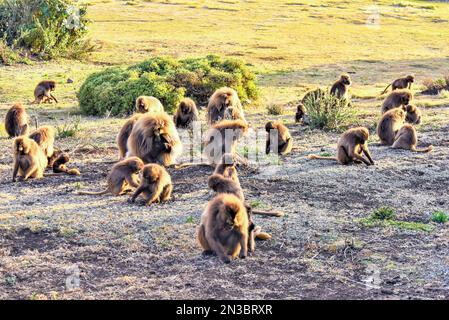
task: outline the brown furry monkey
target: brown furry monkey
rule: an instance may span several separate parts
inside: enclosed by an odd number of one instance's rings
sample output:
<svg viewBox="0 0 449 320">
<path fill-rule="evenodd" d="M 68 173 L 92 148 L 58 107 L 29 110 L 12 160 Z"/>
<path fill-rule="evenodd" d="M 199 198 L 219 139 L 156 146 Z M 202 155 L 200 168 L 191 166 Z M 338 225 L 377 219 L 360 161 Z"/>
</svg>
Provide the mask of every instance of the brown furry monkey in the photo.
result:
<svg viewBox="0 0 449 320">
<path fill-rule="evenodd" d="M 380 139 L 381 144 L 386 145 L 392 145 L 394 142 L 396 134 L 400 129 L 406 121 L 412 123 L 419 124 L 421 121 L 421 113 L 419 109 L 411 105 L 403 106 L 399 108 L 395 108 L 384 113 L 377 126 L 377 133 Z"/>
<path fill-rule="evenodd" d="M 408 75 L 408 76 L 394 80 L 393 82 L 389 84 L 381 94 L 382 95 L 387 92 L 387 91 L 390 86 L 392 87 L 392 91 L 394 91 L 398 89 L 411 89 L 411 86 L 415 79 L 413 75 Z"/>
<path fill-rule="evenodd" d="M 135 112 L 140 113 L 153 113 L 151 114 L 157 113 L 164 112 L 164 108 L 161 102 L 157 98 L 150 96 L 140 96 L 136 99 L 135 106 Z"/>
<path fill-rule="evenodd" d="M 237 157 L 241 162 L 246 163 L 246 161 L 237 154 L 236 149 L 238 141 L 247 134 L 249 126 L 244 120 L 223 120 L 213 125 L 206 133 L 204 140 L 204 148 L 205 154 L 210 164 L 218 164 L 225 153 L 230 153 Z"/>
<path fill-rule="evenodd" d="M 164 111 L 164 113 L 145 115 L 139 118 L 133 127 L 127 142 L 127 147 L 128 151 L 127 156 L 136 156 L 142 159 L 146 163 L 158 163 L 162 165 L 167 166 L 174 164 L 177 158 L 182 152 L 182 144 L 173 121 Z"/>
<path fill-rule="evenodd" d="M 51 93 L 55 90 L 56 86 L 56 82 L 52 80 L 47 80 L 45 81 L 41 81 L 36 87 L 34 91 L 34 95 L 35 99 L 32 103 L 34 104 L 47 103 L 52 103 L 52 101 L 58 102 L 57 98 Z"/>
<path fill-rule="evenodd" d="M 348 90 L 348 88 L 351 84 L 352 83 L 349 75 L 347 74 L 342 74 L 339 79 L 333 84 L 331 88 L 330 93 L 340 99 L 345 98 L 347 98 Z"/>
<path fill-rule="evenodd" d="M 404 124 L 401 128 L 396 134 L 394 142 L 391 148 L 398 149 L 403 149 L 410 150 L 414 152 L 429 152 L 433 150 L 433 146 L 431 144 L 429 147 L 422 149 L 417 149 L 417 145 L 418 139 L 416 130 L 413 125 L 409 124 Z"/>
<path fill-rule="evenodd" d="M 407 106 L 413 98 L 413 94 L 410 90 L 404 89 L 406 90 L 399 90 L 391 92 L 385 99 L 382 104 L 381 112 L 383 114 L 389 110 L 403 106 Z"/>
<path fill-rule="evenodd" d="M 116 141 L 118 146 L 120 159 L 124 159 L 126 156 L 128 149 L 127 150 L 127 145 L 128 139 L 130 135 L 134 125 L 137 121 L 139 118 L 143 116 L 143 114 L 139 113 L 132 116 L 127 120 L 126 121 L 120 130 L 116 138 Z"/>
<path fill-rule="evenodd" d="M 144 165 L 143 161 L 137 157 L 130 157 L 117 163 L 113 166 L 107 177 L 107 182 L 108 186 L 105 190 L 97 192 L 80 191 L 76 194 L 85 195 L 103 195 L 108 193 L 112 193 L 115 196 L 123 195 L 130 190 L 129 187 L 138 188 L 140 182 L 138 178 L 139 172 L 143 169 Z"/>
<path fill-rule="evenodd" d="M 357 127 L 348 130 L 342 134 L 338 141 L 337 146 L 337 157 L 328 157 L 320 156 L 312 154 L 307 157 L 310 159 L 314 159 L 333 160 L 337 161 L 341 164 L 345 165 L 353 163 L 363 163 L 367 165 L 374 165 L 374 162 L 369 151 L 367 142 L 369 138 L 369 132 L 367 128 L 361 127 Z M 363 155 L 365 155 L 368 160 L 365 159 Z"/>
<path fill-rule="evenodd" d="M 5 129 L 9 137 L 16 137 L 22 135 L 27 135 L 29 130 L 29 122 L 30 118 L 27 113 L 24 106 L 20 103 L 16 103 L 9 109 L 5 117 Z"/>
<path fill-rule="evenodd" d="M 291 152 L 293 145 L 293 140 L 287 127 L 280 121 L 270 121 L 265 124 L 265 129 L 267 133 L 266 144 L 266 154 L 270 154 L 270 151 L 276 154 L 285 155 L 289 154 Z M 274 146 L 272 145 L 275 141 L 277 139 L 277 150 L 273 150 Z"/>
<path fill-rule="evenodd" d="M 295 115 L 295 123 L 298 123 L 302 121 L 300 120 L 303 120 L 305 113 L 306 115 L 306 110 L 304 105 L 303 103 L 299 103 L 297 106 L 297 109 Z"/>
<path fill-rule="evenodd" d="M 55 173 L 65 173 L 69 175 L 74 175 L 79 176 L 81 175 L 80 171 L 76 168 L 68 168 L 66 164 L 70 161 L 69 157 L 68 155 L 64 153 L 60 153 L 57 158 L 53 161 L 52 166 L 54 174 Z"/>
<path fill-rule="evenodd" d="M 201 223 L 198 229 L 197 237 L 198 241 L 206 254 L 216 253 L 223 263 L 230 263 L 232 259 L 238 257 L 243 259 L 247 257 L 248 253 L 248 233 L 249 227 L 248 214 L 246 208 L 240 199 L 231 194 L 219 194 L 212 200 L 209 203 L 202 215 L 201 219 Z"/>
<path fill-rule="evenodd" d="M 35 141 L 25 136 L 20 136 L 15 139 L 13 143 L 14 164 L 13 173 L 13 177 L 12 179 L 14 183 L 18 174 L 24 181 L 30 178 L 42 178 L 43 174 L 48 162 L 47 158 L 42 150 Z"/>
<path fill-rule="evenodd" d="M 244 117 L 243 109 L 240 110 L 240 109 L 236 107 L 231 106 L 225 109 L 223 119 L 230 120 L 242 120 L 246 122 L 245 115 Z"/>
<path fill-rule="evenodd" d="M 191 128 L 192 123 L 199 120 L 199 116 L 197 107 L 195 103 L 192 99 L 188 98 L 184 98 L 180 103 L 173 118 L 176 128 Z"/>
<path fill-rule="evenodd" d="M 142 177 L 141 182 L 139 186 L 135 191 L 131 198 L 130 197 L 130 202 L 135 202 L 136 198 L 140 195 L 145 199 L 145 203 L 149 205 L 155 203 L 165 202 L 170 200 L 173 188 L 171 178 L 169 174 L 163 166 L 156 164 L 148 164 L 143 167 L 142 173 Z"/>
<path fill-rule="evenodd" d="M 32 132 L 29 136 L 29 138 L 33 139 L 39 146 L 43 151 L 47 158 L 51 158 L 52 157 L 54 152 L 55 130 L 53 127 L 49 126 L 43 126 Z"/>
<path fill-rule="evenodd" d="M 236 108 L 235 109 L 234 113 L 238 114 L 243 115 L 243 109 L 239 98 L 237 92 L 233 89 L 226 87 L 224 87 L 216 90 L 209 100 L 207 108 L 207 122 L 211 125 L 224 119 L 225 114 L 225 110 L 230 107 Z"/>
</svg>

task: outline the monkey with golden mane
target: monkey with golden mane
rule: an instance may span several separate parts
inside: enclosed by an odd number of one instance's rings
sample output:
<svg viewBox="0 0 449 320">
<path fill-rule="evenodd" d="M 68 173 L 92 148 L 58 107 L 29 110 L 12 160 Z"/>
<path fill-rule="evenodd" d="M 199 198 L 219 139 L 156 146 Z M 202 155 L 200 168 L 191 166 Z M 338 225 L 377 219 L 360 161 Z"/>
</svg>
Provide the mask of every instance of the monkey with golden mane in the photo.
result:
<svg viewBox="0 0 449 320">
<path fill-rule="evenodd" d="M 280 121 L 270 121 L 265 124 L 265 129 L 267 133 L 266 144 L 266 154 L 269 154 L 271 150 L 275 154 L 285 155 L 289 154 L 292 150 L 293 146 L 293 140 L 287 127 Z M 276 150 L 273 150 L 274 146 L 272 145 L 275 141 L 276 139 L 277 145 Z"/>
<path fill-rule="evenodd" d="M 59 102 L 58 101 L 54 95 L 51 93 L 55 90 L 56 86 L 56 82 L 52 80 L 48 80 L 44 81 L 41 81 L 36 87 L 34 93 L 35 100 L 31 103 L 35 104 L 46 103 L 50 103 L 54 100 L 57 104 Z"/>
<path fill-rule="evenodd" d="M 361 127 L 357 127 L 348 130 L 342 134 L 338 141 L 337 146 L 337 157 L 326 157 L 312 154 L 307 157 L 310 159 L 335 160 L 341 164 L 345 165 L 353 163 L 363 163 L 367 165 L 367 166 L 374 165 L 374 162 L 369 151 L 367 142 L 369 138 L 369 132 L 367 128 Z M 364 154 L 365 155 L 367 159 L 364 158 Z"/>
<path fill-rule="evenodd" d="M 170 200 L 173 189 L 171 178 L 169 174 L 163 166 L 156 164 L 148 164 L 144 166 L 142 172 L 142 176 L 140 184 L 130 199 L 130 202 L 135 202 L 136 198 L 141 195 L 145 201 L 146 204 L 149 205 L 155 203 L 165 202 Z"/>
<path fill-rule="evenodd" d="M 135 112 L 138 113 L 150 113 L 152 114 L 157 113 L 164 112 L 164 108 L 161 102 L 157 98 L 150 96 L 140 96 L 136 99 L 135 106 Z"/>
<path fill-rule="evenodd" d="M 231 114 L 243 117 L 239 119 L 246 122 L 243 116 L 243 109 L 239 98 L 237 92 L 233 89 L 226 87 L 222 87 L 224 88 L 217 89 L 214 93 L 210 98 L 206 111 L 207 111 L 207 122 L 211 125 L 215 123 L 220 121 L 225 118 L 225 112 L 227 108 L 231 107 L 235 109 Z"/>
<path fill-rule="evenodd" d="M 22 179 L 22 180 L 26 180 L 30 178 L 34 178 L 38 179 L 43 177 L 44 170 L 47 166 L 48 160 L 46 156 L 42 150 L 35 141 L 25 136 L 19 136 L 14 140 L 13 145 L 14 165 L 13 172 L 13 176 L 12 180 L 15 182 L 18 174 Z"/>
<path fill-rule="evenodd" d="M 9 109 L 5 117 L 5 129 L 9 137 L 16 137 L 22 135 L 27 135 L 29 131 L 29 121 L 30 119 L 26 111 L 24 106 L 20 103 L 16 103 Z"/>
<path fill-rule="evenodd" d="M 143 114 L 139 113 L 137 113 L 127 119 L 123 126 L 121 128 L 116 138 L 117 146 L 118 144 L 119 154 L 120 160 L 124 159 L 126 156 L 128 149 L 127 150 L 127 145 L 128 139 L 130 135 L 134 125 L 137 121 L 139 118 L 143 116 Z"/>
<path fill-rule="evenodd" d="M 53 127 L 49 126 L 43 126 L 32 132 L 29 136 L 29 138 L 33 139 L 39 146 L 43 151 L 47 158 L 51 158 L 52 157 L 54 152 L 55 130 Z"/>
<path fill-rule="evenodd" d="M 180 103 L 176 111 L 173 119 L 175 124 L 176 128 L 191 128 L 192 123 L 199 120 L 199 116 L 197 107 L 195 103 L 192 99 L 188 98 L 184 98 Z"/>
</svg>

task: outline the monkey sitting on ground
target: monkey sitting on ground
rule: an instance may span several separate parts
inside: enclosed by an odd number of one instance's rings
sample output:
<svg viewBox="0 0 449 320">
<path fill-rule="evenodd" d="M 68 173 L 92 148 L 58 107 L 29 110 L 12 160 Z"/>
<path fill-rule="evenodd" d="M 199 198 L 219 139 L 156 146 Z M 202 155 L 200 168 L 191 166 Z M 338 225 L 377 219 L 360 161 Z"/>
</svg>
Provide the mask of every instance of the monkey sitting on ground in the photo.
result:
<svg viewBox="0 0 449 320">
<path fill-rule="evenodd" d="M 12 179 L 14 183 L 18 174 L 24 181 L 30 178 L 42 178 L 43 174 L 48 162 L 47 158 L 42 150 L 35 141 L 25 136 L 20 136 L 15 139 L 13 143 L 14 164 L 13 173 L 13 177 Z"/>
<path fill-rule="evenodd" d="M 306 112 L 306 111 L 305 107 L 303 103 L 299 103 L 297 106 L 297 109 L 295 115 L 295 123 L 298 123 L 302 121 Z"/>
<path fill-rule="evenodd" d="M 269 154 L 271 151 L 276 154 L 286 155 L 290 153 L 292 149 L 293 145 L 293 140 L 287 127 L 280 121 L 270 121 L 265 125 L 265 129 L 267 133 L 266 144 L 266 154 Z M 274 148 L 273 144 L 274 144 L 277 139 L 277 150 L 272 149 Z"/>
<path fill-rule="evenodd" d="M 236 153 L 237 142 L 248 133 L 249 126 L 244 120 L 223 120 L 213 125 L 206 133 L 204 140 L 204 152 L 210 164 L 218 164 L 225 153 L 232 153 L 238 160 L 244 164 L 247 162 L 240 156 Z"/>
<path fill-rule="evenodd" d="M 52 157 L 54 152 L 55 130 L 53 127 L 49 126 L 43 126 L 32 132 L 29 136 L 29 138 L 33 139 L 39 146 L 43 151 L 47 158 L 51 158 Z"/>
<path fill-rule="evenodd" d="M 58 101 L 52 93 L 55 90 L 56 86 L 56 82 L 51 80 L 47 81 L 41 81 L 36 87 L 34 93 L 35 100 L 31 103 L 35 104 L 46 103 L 50 103 L 54 100 L 57 104 L 59 102 Z"/>
<path fill-rule="evenodd" d="M 225 111 L 227 108 L 231 107 L 235 108 L 234 114 L 243 115 L 243 109 L 240 100 L 236 91 L 228 87 L 224 87 L 216 90 L 209 100 L 207 108 L 207 122 L 211 125 L 224 119 Z M 242 120 L 245 121 L 244 117 Z"/>
<path fill-rule="evenodd" d="M 164 112 L 164 108 L 162 104 L 157 98 L 150 96 L 140 96 L 136 99 L 135 106 L 135 112 L 140 113 L 153 113 L 151 114 L 157 113 Z"/>
<path fill-rule="evenodd" d="M 5 117 L 5 129 L 7 133 L 10 138 L 15 137 L 22 135 L 27 135 L 29 130 L 29 121 L 30 119 L 26 111 L 24 106 L 20 103 L 16 103 L 9 109 Z"/>
<path fill-rule="evenodd" d="M 173 118 L 176 128 L 191 128 L 192 123 L 199 120 L 199 116 L 197 107 L 195 103 L 192 99 L 188 98 L 184 98 L 180 103 Z"/>
<path fill-rule="evenodd" d="M 403 106 L 407 106 L 413 98 L 411 91 L 407 90 L 398 90 L 390 93 L 385 99 L 382 104 L 381 112 L 383 114 L 389 110 Z"/>
<path fill-rule="evenodd" d="M 127 142 L 127 147 L 128 151 L 127 156 L 136 156 L 143 160 L 144 163 L 158 163 L 162 165 L 167 166 L 174 164 L 177 158 L 182 152 L 182 144 L 175 126 L 172 119 L 165 112 L 152 115 L 144 115 L 137 120 L 133 127 Z"/>
<path fill-rule="evenodd" d="M 197 238 L 199 243 L 203 249 L 205 254 L 210 254 L 215 253 L 225 263 L 230 263 L 232 259 L 238 257 L 243 259 L 247 257 L 248 253 L 248 240 L 249 236 L 248 232 L 249 228 L 248 214 L 246 208 L 240 199 L 231 194 L 219 194 L 212 200 L 208 204 L 201 218 L 201 223 L 198 229 Z"/>
<path fill-rule="evenodd" d="M 85 195 L 103 195 L 111 192 L 114 196 L 122 195 L 129 191 L 130 191 L 130 187 L 138 188 L 140 182 L 138 178 L 139 172 L 143 169 L 144 165 L 143 161 L 137 157 L 130 157 L 117 163 L 113 166 L 107 177 L 107 182 L 108 186 L 105 190 L 97 192 L 80 191 L 76 194 Z"/>
<path fill-rule="evenodd" d="M 310 159 L 316 159 L 333 160 L 337 161 L 341 164 L 345 165 L 353 163 L 363 163 L 367 165 L 374 165 L 374 162 L 369 151 L 367 142 L 369 138 L 369 130 L 363 127 L 356 127 L 348 130 L 342 134 L 338 141 L 337 146 L 337 157 L 328 157 L 320 156 L 312 154 L 307 157 Z M 366 160 L 363 156 L 364 153 L 368 160 Z"/>
<path fill-rule="evenodd" d="M 57 174 L 60 173 L 65 173 L 69 175 L 74 175 L 79 176 L 81 175 L 80 171 L 76 168 L 73 168 L 69 169 L 66 165 L 70 160 L 68 155 L 64 153 L 60 153 L 52 163 L 53 172 Z"/>
<path fill-rule="evenodd" d="M 411 86 L 414 81 L 414 76 L 412 75 L 408 75 L 408 76 L 394 80 L 393 82 L 389 84 L 381 94 L 382 95 L 387 92 L 387 91 L 390 86 L 392 87 L 392 91 L 394 91 L 398 89 L 411 89 Z"/>
<path fill-rule="evenodd" d="M 394 144 L 393 142 L 392 148 L 397 149 L 403 149 L 410 150 L 414 152 L 429 152 L 433 150 L 433 146 L 431 145 L 424 149 L 417 149 L 417 142 L 418 142 L 416 129 L 410 124 L 404 124 L 401 128 L 396 134 Z"/>
<path fill-rule="evenodd" d="M 118 144 L 119 154 L 120 160 L 124 159 L 126 155 L 128 150 L 127 147 L 127 143 L 129 136 L 130 135 L 134 125 L 137 121 L 143 114 L 139 113 L 130 117 L 124 124 L 120 130 L 116 138 L 117 146 Z"/>
<path fill-rule="evenodd" d="M 377 133 L 380 139 L 381 144 L 391 146 L 394 142 L 396 134 L 400 129 L 406 121 L 410 123 L 419 124 L 421 121 L 421 112 L 417 107 L 410 105 L 407 106 L 403 106 L 399 108 L 395 108 L 384 113 L 377 126 Z"/>
<path fill-rule="evenodd" d="M 330 93 L 340 99 L 344 99 L 342 98 L 348 99 L 348 88 L 351 84 L 351 80 L 349 75 L 347 74 L 342 74 L 339 79 L 333 84 L 331 88 Z"/>
<path fill-rule="evenodd" d="M 142 173 L 142 178 L 140 184 L 130 199 L 130 202 L 135 202 L 136 198 L 141 194 L 144 199 L 146 204 L 149 205 L 155 203 L 165 202 L 170 200 L 173 188 L 171 178 L 169 174 L 163 166 L 156 164 L 148 164 L 143 167 Z"/>
</svg>

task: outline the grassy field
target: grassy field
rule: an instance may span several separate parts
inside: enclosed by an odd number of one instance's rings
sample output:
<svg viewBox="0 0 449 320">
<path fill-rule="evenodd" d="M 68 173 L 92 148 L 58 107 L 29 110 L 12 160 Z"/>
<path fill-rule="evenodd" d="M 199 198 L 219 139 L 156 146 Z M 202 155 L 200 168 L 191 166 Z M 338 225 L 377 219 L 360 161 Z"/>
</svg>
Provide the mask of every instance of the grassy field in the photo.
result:
<svg viewBox="0 0 449 320">
<path fill-rule="evenodd" d="M 9 152 L 11 143 L 0 125 L 0 299 L 147 298 L 293 298 L 449 299 L 449 253 L 448 224 L 432 222 L 432 214 L 439 211 L 449 213 L 449 202 L 446 195 L 449 190 L 449 95 L 428 96 L 420 94 L 424 78 L 442 78 L 449 70 L 449 4 L 428 1 L 371 1 L 235 1 L 183 1 L 93 0 L 84 2 L 89 4 L 90 35 L 99 48 L 88 59 L 81 61 L 58 60 L 0 67 L 0 114 L 4 114 L 13 102 L 22 101 L 41 123 L 68 127 L 80 119 L 75 135 L 57 139 L 57 145 L 70 151 L 75 164 L 84 174 L 80 177 L 55 177 L 23 184 L 10 183 L 12 158 Z M 295 139 L 295 152 L 277 168 L 260 168 L 241 172 L 242 183 L 248 198 L 254 205 L 279 208 L 287 213 L 283 219 L 258 219 L 257 223 L 273 235 L 273 240 L 259 243 L 254 257 L 224 266 L 215 258 L 204 258 L 194 239 L 195 229 L 204 206 L 211 197 L 206 184 L 209 168 L 196 168 L 170 172 L 175 184 L 175 202 L 149 208 L 127 204 L 126 198 L 74 196 L 78 189 L 96 189 L 96 181 L 103 181 L 110 166 L 101 161 L 117 159 L 115 136 L 125 119 L 80 116 L 76 93 L 86 77 L 93 72 L 112 65 L 127 65 L 155 55 L 182 57 L 203 56 L 211 53 L 245 59 L 257 73 L 262 96 L 261 104 L 246 111 L 253 127 L 260 127 L 270 118 L 284 118 Z M 370 140 L 376 166 L 368 168 L 358 166 L 346 167 L 306 160 L 308 153 L 334 152 L 338 133 L 315 130 L 293 124 L 294 104 L 306 90 L 319 86 L 328 87 L 343 72 L 349 72 L 354 82 L 351 91 L 357 116 L 354 123 L 372 128 L 379 118 L 380 93 L 391 80 L 409 73 L 415 74 L 415 103 L 423 109 L 423 122 L 418 128 L 421 145 L 433 144 L 436 150 L 430 154 L 417 154 L 380 147 L 375 133 Z M 56 94 L 60 101 L 57 105 L 29 105 L 35 84 L 46 77 L 58 81 Z M 396 220 L 386 223 L 371 219 L 372 211 L 385 206 L 395 208 Z M 265 107 L 272 104 L 285 105 L 285 115 L 275 117 L 267 114 Z M 70 291 L 65 281 L 75 274 L 80 280 L 80 286 Z"/>
</svg>

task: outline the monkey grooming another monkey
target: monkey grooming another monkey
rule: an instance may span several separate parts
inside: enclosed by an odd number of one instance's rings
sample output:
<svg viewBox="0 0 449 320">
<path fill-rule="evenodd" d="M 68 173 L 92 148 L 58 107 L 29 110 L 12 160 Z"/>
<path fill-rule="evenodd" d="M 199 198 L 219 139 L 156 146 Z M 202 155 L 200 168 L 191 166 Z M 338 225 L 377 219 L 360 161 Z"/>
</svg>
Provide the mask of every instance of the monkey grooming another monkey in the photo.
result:
<svg viewBox="0 0 449 320">
<path fill-rule="evenodd" d="M 143 169 L 144 165 L 143 161 L 137 157 L 130 157 L 117 163 L 113 166 L 107 177 L 107 182 L 108 186 L 105 190 L 97 192 L 80 191 L 76 194 L 83 195 L 102 195 L 110 193 L 116 196 L 122 195 L 129 191 L 130 191 L 130 187 L 138 188 L 140 182 L 138 178 L 139 172 Z"/>
<path fill-rule="evenodd" d="M 24 181 L 30 178 L 42 178 L 45 169 L 47 165 L 47 158 L 42 150 L 35 141 L 25 136 L 19 136 L 14 140 L 13 145 L 14 164 L 13 173 L 13 177 L 12 179 L 14 183 L 18 174 Z"/>
<path fill-rule="evenodd" d="M 58 101 L 52 93 L 55 90 L 56 86 L 56 82 L 51 80 L 46 80 L 48 81 L 41 81 L 36 87 L 34 93 L 35 100 L 31 103 L 35 104 L 46 103 L 50 103 L 54 100 L 57 104 L 59 102 Z"/>
<path fill-rule="evenodd" d="M 333 84 L 331 88 L 330 93 L 340 99 L 344 99 L 343 98 L 347 99 L 348 97 L 348 88 L 351 84 L 351 80 L 349 75 L 347 74 L 342 74 L 339 79 Z"/>
<path fill-rule="evenodd" d="M 141 116 L 142 118 L 143 114 L 139 113 L 130 117 L 124 124 L 120 130 L 116 138 L 117 146 L 118 144 L 119 154 L 120 160 L 124 159 L 128 151 L 127 146 L 128 139 L 130 135 L 134 125 Z"/>
<path fill-rule="evenodd" d="M 10 138 L 15 137 L 22 135 L 27 135 L 29 130 L 29 121 L 30 119 L 26 111 L 24 106 L 20 103 L 16 103 L 9 109 L 5 117 L 5 129 L 7 133 Z"/>
<path fill-rule="evenodd" d="M 137 120 L 133 127 L 127 142 L 127 156 L 136 156 L 143 160 L 144 163 L 158 163 L 164 166 L 168 166 L 173 165 L 176 161 L 177 157 L 181 155 L 182 151 L 182 144 L 173 121 L 165 112 L 152 115 L 144 115 Z"/>
<path fill-rule="evenodd" d="M 248 254 L 248 236 L 249 224 L 247 211 L 241 200 L 234 195 L 230 194 L 219 194 L 212 200 L 208 204 L 201 218 L 201 223 L 198 229 L 197 238 L 199 243 L 203 249 L 205 254 L 215 253 L 225 263 L 230 263 L 232 259 L 238 257 L 242 259 L 246 258 Z"/>
<path fill-rule="evenodd" d="M 164 112 L 164 108 L 161 102 L 157 98 L 150 96 L 140 96 L 136 99 L 135 106 L 135 111 L 138 113 L 150 113 L 152 114 L 157 113 Z"/>
<path fill-rule="evenodd" d="M 337 146 L 337 157 L 328 157 L 320 156 L 312 154 L 307 157 L 310 159 L 314 159 L 333 160 L 337 161 L 341 164 L 345 165 L 353 163 L 362 163 L 362 162 L 368 166 L 370 165 L 374 165 L 374 162 L 369 151 L 367 142 L 369 138 L 369 132 L 367 128 L 361 127 L 357 127 L 348 130 L 342 134 L 338 141 Z M 368 161 L 363 157 L 363 153 L 367 157 Z"/>
<path fill-rule="evenodd" d="M 55 130 L 53 127 L 49 126 L 43 126 L 32 132 L 29 136 L 29 138 L 33 139 L 39 146 L 43 151 L 47 158 L 51 158 L 52 157 L 54 152 Z"/>
<path fill-rule="evenodd" d="M 130 199 L 130 202 L 135 202 L 136 198 L 141 194 L 146 204 L 149 205 L 155 203 L 165 202 L 170 200 L 173 188 L 171 178 L 169 174 L 163 166 L 156 164 L 148 164 L 143 167 L 142 173 L 142 178 L 140 184 Z"/>
<path fill-rule="evenodd" d="M 270 121 L 265 124 L 265 129 L 267 133 L 266 144 L 266 154 L 269 154 L 271 150 L 274 154 L 286 155 L 292 151 L 293 144 L 293 140 L 287 127 L 280 121 Z M 276 138 L 277 140 L 277 150 L 272 150 L 275 147 L 272 144 Z"/>
<path fill-rule="evenodd" d="M 295 123 L 298 123 L 302 121 L 300 120 L 303 120 L 305 113 L 306 115 L 306 110 L 304 105 L 303 103 L 299 103 L 297 106 L 297 109 L 295 115 Z"/>
<path fill-rule="evenodd" d="M 412 75 L 408 75 L 408 76 L 394 80 L 393 82 L 389 84 L 381 94 L 382 95 L 387 92 L 387 91 L 390 86 L 392 87 L 392 91 L 394 91 L 398 89 L 411 89 L 411 86 L 414 81 L 414 76 Z"/>
<path fill-rule="evenodd" d="M 411 91 L 407 90 L 399 90 L 391 92 L 388 96 L 387 96 L 383 102 L 381 110 L 382 114 L 383 114 L 389 110 L 403 106 L 407 106 L 413 98 Z"/>
<path fill-rule="evenodd" d="M 424 153 L 429 152 L 433 150 L 433 146 L 431 144 L 429 147 L 422 149 L 417 149 L 417 143 L 418 141 L 416 129 L 410 124 L 404 124 L 401 128 L 396 134 L 394 144 L 393 142 L 392 148 L 397 149 L 401 149 L 410 150 L 414 152 L 420 152 Z"/>
<path fill-rule="evenodd" d="M 208 124 L 212 125 L 222 120 L 225 116 L 225 112 L 227 108 L 231 107 L 235 108 L 234 113 L 243 116 L 243 109 L 239 98 L 237 92 L 233 89 L 226 87 L 224 87 L 216 90 L 209 100 L 207 108 L 207 120 Z M 244 118 L 240 119 L 246 122 Z"/>
<path fill-rule="evenodd" d="M 180 103 L 176 111 L 173 119 L 175 124 L 176 128 L 191 128 L 192 123 L 199 120 L 199 115 L 197 107 L 195 103 L 192 99 L 188 98 L 184 98 Z"/>
<path fill-rule="evenodd" d="M 421 112 L 417 107 L 410 105 L 407 106 L 403 106 L 399 108 L 395 108 L 384 113 L 377 126 L 377 133 L 380 139 L 381 144 L 391 146 L 394 142 L 396 134 L 400 129 L 406 121 L 410 123 L 419 124 L 421 120 Z"/>
</svg>

